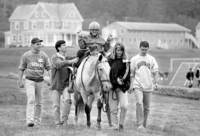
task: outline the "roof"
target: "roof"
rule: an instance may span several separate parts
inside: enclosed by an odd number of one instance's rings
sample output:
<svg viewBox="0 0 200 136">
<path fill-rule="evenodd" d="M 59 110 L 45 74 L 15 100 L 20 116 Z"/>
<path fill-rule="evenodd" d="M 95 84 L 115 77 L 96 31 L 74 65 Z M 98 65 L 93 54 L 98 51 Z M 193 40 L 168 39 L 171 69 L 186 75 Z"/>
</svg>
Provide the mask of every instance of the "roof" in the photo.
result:
<svg viewBox="0 0 200 136">
<path fill-rule="evenodd" d="M 31 13 L 33 10 L 35 6 L 36 5 L 19 5 L 21 6 L 17 6 L 16 8 L 9 19 L 24 19 L 28 18 L 28 17 Z"/>
<path fill-rule="evenodd" d="M 28 19 L 32 14 L 37 7 L 40 6 L 43 8 L 52 19 L 62 19 L 67 18 L 68 14 L 71 13 L 69 14 L 73 13 L 74 15 L 75 16 L 69 18 L 72 19 L 76 19 L 82 21 L 83 21 L 83 19 L 80 13 L 74 3 L 54 3 L 38 2 L 37 4 L 27 5 L 21 5 L 16 8 L 9 19 L 11 20 L 14 19 Z"/>
<path fill-rule="evenodd" d="M 117 23 L 115 24 L 118 24 L 123 27 L 129 30 L 139 30 L 154 31 L 171 31 L 186 32 L 190 32 L 191 30 L 185 27 L 175 23 L 154 23 L 138 22 L 115 22 L 111 24 Z"/>
</svg>

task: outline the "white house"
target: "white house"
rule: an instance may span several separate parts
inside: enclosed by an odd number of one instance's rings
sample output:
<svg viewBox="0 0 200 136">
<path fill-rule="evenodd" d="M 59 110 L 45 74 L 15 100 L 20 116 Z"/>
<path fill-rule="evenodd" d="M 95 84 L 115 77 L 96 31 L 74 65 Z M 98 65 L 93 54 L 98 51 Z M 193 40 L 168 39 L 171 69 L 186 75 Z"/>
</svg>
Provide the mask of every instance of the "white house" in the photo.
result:
<svg viewBox="0 0 200 136">
<path fill-rule="evenodd" d="M 80 13 L 74 3 L 54 3 L 38 2 L 37 4 L 29 5 L 22 5 L 17 7 L 14 11 L 9 19 L 10 25 L 10 31 L 6 32 L 5 33 L 5 45 L 8 46 L 12 44 L 16 45 L 29 46 L 30 42 L 33 37 L 38 37 L 44 41 L 43 44 L 46 46 L 54 46 L 54 45 L 57 40 L 65 40 L 71 45 L 72 45 L 77 43 L 77 32 L 81 31 L 82 29 L 82 25 L 83 19 Z"/>
<path fill-rule="evenodd" d="M 149 42 L 151 47 L 156 47 L 168 49 L 177 48 L 188 48 L 196 46 L 198 47 L 200 46 L 195 43 L 195 38 L 190 34 L 191 30 L 185 27 L 178 24 L 172 23 L 154 23 L 134 22 L 113 22 L 102 29 L 102 34 L 106 37 L 105 35 L 108 35 L 108 33 L 114 34 L 118 39 L 118 41 L 122 42 L 124 45 L 128 47 L 133 46 L 138 47 L 140 41 L 145 40 Z"/>
</svg>

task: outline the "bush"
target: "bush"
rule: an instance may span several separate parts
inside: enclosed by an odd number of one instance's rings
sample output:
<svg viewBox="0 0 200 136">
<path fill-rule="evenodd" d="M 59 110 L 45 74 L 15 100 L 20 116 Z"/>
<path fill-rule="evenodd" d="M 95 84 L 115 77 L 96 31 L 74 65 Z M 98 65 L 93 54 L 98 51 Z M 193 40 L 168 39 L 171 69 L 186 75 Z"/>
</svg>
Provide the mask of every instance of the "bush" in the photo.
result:
<svg viewBox="0 0 200 136">
<path fill-rule="evenodd" d="M 183 98 L 194 99 L 199 100 L 200 98 L 200 89 L 196 88 L 186 88 L 182 87 L 168 86 L 159 86 L 158 89 L 155 90 L 154 93 L 165 95 L 170 96 L 180 97 Z"/>
<path fill-rule="evenodd" d="M 10 48 L 16 48 L 18 46 L 14 44 L 10 44 L 9 47 Z"/>
</svg>

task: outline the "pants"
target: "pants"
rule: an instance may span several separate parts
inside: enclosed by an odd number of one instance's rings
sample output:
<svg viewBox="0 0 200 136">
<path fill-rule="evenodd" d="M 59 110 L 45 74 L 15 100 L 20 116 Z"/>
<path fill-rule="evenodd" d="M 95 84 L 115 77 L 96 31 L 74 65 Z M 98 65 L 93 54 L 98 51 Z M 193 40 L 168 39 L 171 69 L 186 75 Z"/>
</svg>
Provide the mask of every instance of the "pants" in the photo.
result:
<svg viewBox="0 0 200 136">
<path fill-rule="evenodd" d="M 191 88 L 193 85 L 193 80 L 189 80 L 187 78 L 184 84 L 184 86 Z"/>
<path fill-rule="evenodd" d="M 38 122 L 38 124 L 41 120 L 41 108 L 42 102 L 41 97 L 42 99 L 42 95 L 41 91 L 43 86 L 43 82 L 36 82 L 26 79 L 25 82 L 25 86 L 27 98 L 26 115 L 26 120 L 27 124 L 29 123 L 33 123 Z"/>
<path fill-rule="evenodd" d="M 136 121 L 138 126 L 143 125 L 145 128 L 147 124 L 148 114 L 149 116 L 150 106 L 151 92 L 145 92 L 141 89 L 135 89 L 134 93 L 136 100 Z"/>
<path fill-rule="evenodd" d="M 58 91 L 57 90 L 53 90 L 52 94 L 53 106 L 54 114 L 55 124 L 60 124 L 61 122 L 65 122 L 69 119 L 68 118 L 70 112 L 72 100 L 71 99 L 71 95 L 68 91 L 68 87 L 66 87 L 63 92 L 63 94 L 62 94 Z M 61 112 L 61 117 L 60 115 Z M 62 109 L 61 107 L 62 105 Z"/>
<path fill-rule="evenodd" d="M 114 126 L 116 126 L 120 124 L 120 125 L 124 125 L 125 117 L 127 112 L 128 100 L 127 92 L 124 93 L 119 89 L 118 88 L 114 91 L 116 91 L 116 93 L 113 91 L 109 92 L 109 103 L 111 115 L 111 121 Z M 118 122 L 118 120 L 118 106 L 120 106 L 120 117 Z"/>
</svg>

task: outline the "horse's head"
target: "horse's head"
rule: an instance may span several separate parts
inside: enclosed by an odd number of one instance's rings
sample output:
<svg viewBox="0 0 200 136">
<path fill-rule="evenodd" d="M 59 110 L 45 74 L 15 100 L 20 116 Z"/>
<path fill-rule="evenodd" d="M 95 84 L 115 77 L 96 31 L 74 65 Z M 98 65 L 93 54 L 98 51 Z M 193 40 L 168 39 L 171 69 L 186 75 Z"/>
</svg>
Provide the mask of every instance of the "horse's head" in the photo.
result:
<svg viewBox="0 0 200 136">
<path fill-rule="evenodd" d="M 110 66 L 108 62 L 107 57 L 106 59 L 103 55 L 99 55 L 98 61 L 97 64 L 97 68 L 96 66 L 97 70 L 97 75 L 100 81 L 100 84 L 104 92 L 105 91 L 109 91 L 112 87 L 109 76 L 110 70 Z"/>
</svg>

